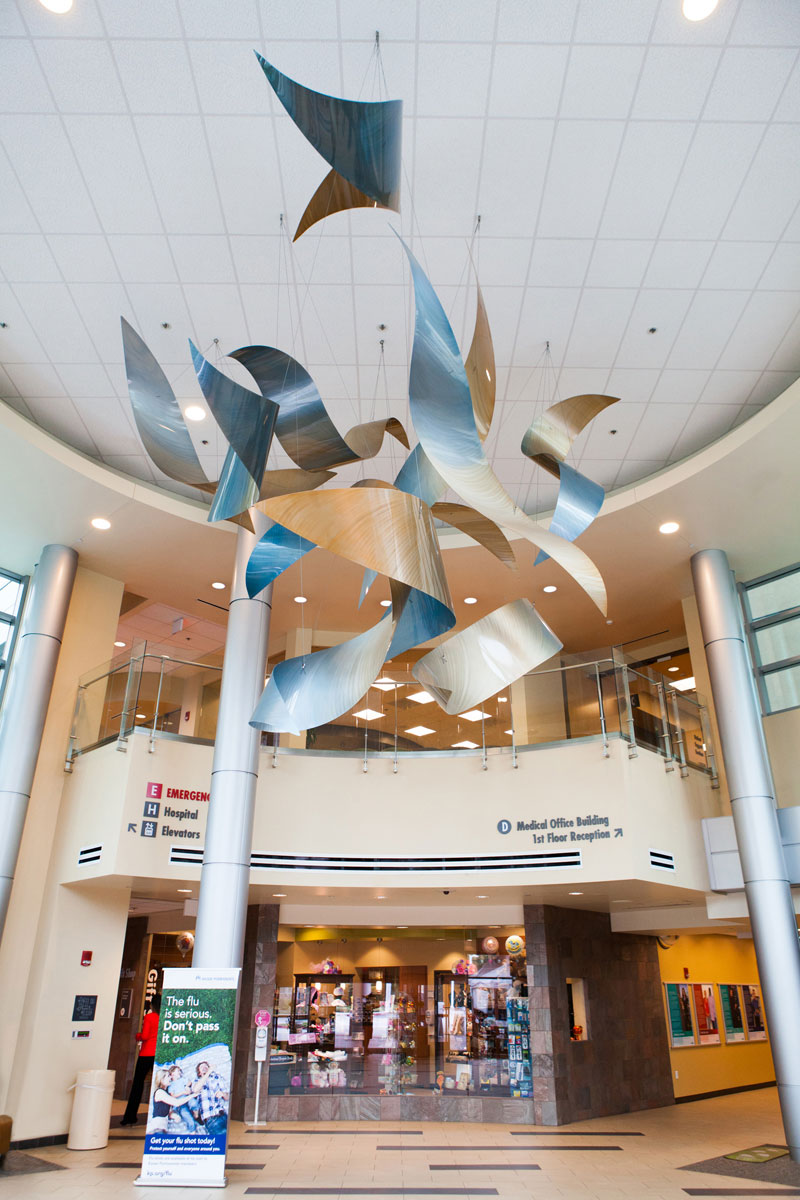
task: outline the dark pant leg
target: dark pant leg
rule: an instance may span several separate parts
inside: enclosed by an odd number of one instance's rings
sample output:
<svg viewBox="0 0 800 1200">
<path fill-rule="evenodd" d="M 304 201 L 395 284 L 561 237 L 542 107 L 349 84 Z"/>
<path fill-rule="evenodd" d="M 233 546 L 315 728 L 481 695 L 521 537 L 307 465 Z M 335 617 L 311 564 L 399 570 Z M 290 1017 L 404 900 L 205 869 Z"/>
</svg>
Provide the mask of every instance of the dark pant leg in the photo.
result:
<svg viewBox="0 0 800 1200">
<path fill-rule="evenodd" d="M 145 1080 L 153 1065 L 154 1056 L 139 1055 L 136 1066 L 126 1109 L 122 1118 L 123 1122 L 131 1122 L 136 1119 L 144 1088 Z"/>
</svg>

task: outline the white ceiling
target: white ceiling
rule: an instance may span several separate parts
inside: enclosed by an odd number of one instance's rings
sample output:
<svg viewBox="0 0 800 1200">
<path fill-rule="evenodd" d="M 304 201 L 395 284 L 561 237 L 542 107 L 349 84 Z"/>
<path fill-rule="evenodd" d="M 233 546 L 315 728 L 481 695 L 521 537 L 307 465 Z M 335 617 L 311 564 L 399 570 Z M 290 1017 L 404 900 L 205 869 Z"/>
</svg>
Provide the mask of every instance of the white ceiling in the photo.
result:
<svg viewBox="0 0 800 1200">
<path fill-rule="evenodd" d="M 574 443 L 574 462 L 605 487 L 620 486 L 684 457 L 758 411 L 800 374 L 800 138 L 800 6 L 796 0 L 723 0 L 712 18 L 696 25 L 682 19 L 679 0 L 411 0 L 77 0 L 67 17 L 50 14 L 35 0 L 6 0 L 0 7 L 0 322 L 0 392 L 14 407 L 77 448 L 137 477 L 160 479 L 143 454 L 127 401 L 119 328 L 122 314 L 143 334 L 184 403 L 199 397 L 188 355 L 189 336 L 212 358 L 243 344 L 267 341 L 295 354 L 308 366 L 340 428 L 391 411 L 405 422 L 411 298 L 407 269 L 390 224 L 404 233 L 427 268 L 466 351 L 474 306 L 467 251 L 481 214 L 473 249 L 494 334 L 500 400 L 487 446 L 503 483 L 528 508 L 547 508 L 553 487 L 519 452 L 520 438 L 537 407 L 576 392 L 600 391 L 622 398 Z M 284 113 L 254 60 L 254 47 L 306 86 L 355 98 L 403 97 L 405 113 L 403 215 L 367 210 L 330 217 L 292 246 L 279 224 L 283 212 L 291 233 L 327 167 Z M 216 477 L 223 445 L 210 421 L 191 427 L 209 474 Z M 393 476 L 404 452 L 390 440 L 367 474 Z M 372 58 L 375 29 L 380 30 L 385 88 Z M 380 337 L 385 339 L 385 374 L 378 371 Z M 543 369 L 549 339 L 553 371 Z"/>
</svg>

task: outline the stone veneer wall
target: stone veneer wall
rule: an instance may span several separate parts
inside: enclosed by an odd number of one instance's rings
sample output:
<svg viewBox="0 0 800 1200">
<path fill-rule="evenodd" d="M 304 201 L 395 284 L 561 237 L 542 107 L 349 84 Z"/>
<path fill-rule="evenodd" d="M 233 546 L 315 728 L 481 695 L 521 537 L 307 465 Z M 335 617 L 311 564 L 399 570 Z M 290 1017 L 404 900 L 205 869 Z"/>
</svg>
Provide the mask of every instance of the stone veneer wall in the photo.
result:
<svg viewBox="0 0 800 1200">
<path fill-rule="evenodd" d="M 531 1019 L 531 1046 L 534 1086 L 534 1123 L 554 1126 L 595 1117 L 673 1104 L 674 1100 L 655 938 L 612 933 L 607 914 L 541 905 L 525 905 L 524 912 Z M 580 978 L 585 982 L 589 1040 L 581 1042 L 570 1041 L 566 978 Z"/>
<path fill-rule="evenodd" d="M 254 1120 L 254 1112 L 257 1065 L 254 1059 L 255 1035 L 254 1015 L 260 1008 L 273 1012 L 276 982 L 277 942 L 280 906 L 276 905 L 249 905 L 247 912 L 244 959 L 239 1006 L 239 1014 L 233 1076 L 233 1094 L 231 1100 L 231 1116 L 237 1120 Z M 264 1120 L 269 1074 L 269 1059 L 263 1065 L 261 1088 L 260 1119 Z"/>
</svg>

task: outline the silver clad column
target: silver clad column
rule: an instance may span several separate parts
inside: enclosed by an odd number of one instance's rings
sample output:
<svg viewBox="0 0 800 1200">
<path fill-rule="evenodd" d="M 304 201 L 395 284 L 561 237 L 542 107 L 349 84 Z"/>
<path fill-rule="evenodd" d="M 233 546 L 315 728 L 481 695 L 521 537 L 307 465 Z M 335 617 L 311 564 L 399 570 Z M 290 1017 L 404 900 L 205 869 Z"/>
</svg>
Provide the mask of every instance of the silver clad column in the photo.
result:
<svg viewBox="0 0 800 1200">
<path fill-rule="evenodd" d="M 800 944 L 776 815 L 774 788 L 735 585 L 724 551 L 705 550 L 693 555 L 691 565 L 730 795 L 733 816 L 767 1018 L 786 1139 L 793 1161 L 800 1161 Z"/>
<path fill-rule="evenodd" d="M 252 600 L 248 598 L 245 582 L 246 564 L 258 537 L 240 527 L 237 534 L 237 550 L 228 622 L 213 765 L 209 807 L 192 967 L 242 967 L 260 739 L 260 733 L 248 724 L 264 686 L 272 591 L 271 585 Z"/>
<path fill-rule="evenodd" d="M 77 552 L 66 545 L 45 545 L 35 571 L 20 630 L 20 634 L 0 716 L 0 939 L 4 927 L 39 750 L 78 562 Z"/>
</svg>

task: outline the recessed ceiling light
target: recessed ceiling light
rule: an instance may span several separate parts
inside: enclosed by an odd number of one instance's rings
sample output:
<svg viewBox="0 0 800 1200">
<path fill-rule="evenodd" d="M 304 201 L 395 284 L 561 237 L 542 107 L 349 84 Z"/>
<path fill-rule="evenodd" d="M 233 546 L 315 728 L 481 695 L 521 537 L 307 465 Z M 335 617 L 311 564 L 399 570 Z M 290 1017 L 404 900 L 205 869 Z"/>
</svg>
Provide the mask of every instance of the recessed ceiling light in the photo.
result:
<svg viewBox="0 0 800 1200">
<path fill-rule="evenodd" d="M 367 708 L 366 708 L 352 714 L 357 718 L 370 721 L 380 718 L 383 714 L 381 712 Z"/>
<path fill-rule="evenodd" d="M 467 605 L 473 605 L 477 603 L 477 598 L 473 597 L 466 597 L 463 602 Z"/>
<path fill-rule="evenodd" d="M 198 405 L 189 405 L 184 411 L 184 415 L 189 421 L 198 422 L 204 420 L 207 415 L 205 409 Z"/>
<path fill-rule="evenodd" d="M 547 585 L 543 587 L 543 591 L 548 594 L 557 592 L 557 587 L 554 585 Z"/>
<path fill-rule="evenodd" d="M 288 895 L 285 893 L 274 893 L 272 894 L 273 898 L 284 898 Z"/>
<path fill-rule="evenodd" d="M 704 20 L 714 12 L 718 5 L 719 0 L 683 0 L 682 7 L 683 14 L 687 20 L 695 22 Z"/>
<path fill-rule="evenodd" d="M 420 704 L 426 704 L 432 702 L 435 698 L 426 691 L 422 690 L 407 697 L 408 699 Z"/>
<path fill-rule="evenodd" d="M 668 672 L 673 673 L 677 672 L 681 669 L 677 666 L 672 666 L 668 668 Z"/>
<path fill-rule="evenodd" d="M 142 720 L 147 719 L 147 718 L 146 714 L 142 713 L 139 713 L 135 714 L 135 719 Z"/>
<path fill-rule="evenodd" d="M 423 725 L 418 725 L 405 730 L 406 733 L 420 737 L 429 735 L 436 731 Z"/>
<path fill-rule="evenodd" d="M 378 680 L 374 682 L 372 686 L 383 692 L 397 689 L 400 685 L 394 682 Z"/>
<path fill-rule="evenodd" d="M 107 530 L 111 528 L 111 523 L 108 519 L 101 517 L 97 517 L 92 519 L 91 520 L 91 526 L 98 530 Z"/>
<path fill-rule="evenodd" d="M 375 898 L 378 900 L 385 900 L 385 895 L 380 895 Z"/>
<path fill-rule="evenodd" d="M 395 927 L 398 929 L 406 929 L 409 927 L 405 925 L 400 925 Z"/>
<path fill-rule="evenodd" d="M 498 703 L 507 703 L 509 699 L 505 696 L 501 696 L 499 697 L 498 698 Z"/>
<path fill-rule="evenodd" d="M 678 523 L 673 521 L 663 523 L 659 527 L 659 532 L 666 535 L 672 534 L 678 531 L 680 527 Z"/>
<path fill-rule="evenodd" d="M 301 605 L 307 603 L 307 598 L 303 596 L 294 596 L 294 602 Z"/>
<path fill-rule="evenodd" d="M 584 894 L 583 892 L 579 891 L 570 891 L 568 894 L 571 896 L 579 896 Z"/>
<path fill-rule="evenodd" d="M 396 682 L 387 676 L 381 676 L 374 682 L 377 684 L 390 684 L 393 686 L 397 686 Z"/>
<path fill-rule="evenodd" d="M 192 890 L 193 889 L 177 889 L 178 894 L 191 894 Z"/>
<path fill-rule="evenodd" d="M 686 691 L 695 690 L 696 686 L 695 677 L 691 676 L 683 679 L 673 681 L 671 686 L 676 689 L 682 691 Z"/>
<path fill-rule="evenodd" d="M 458 743 L 452 744 L 452 748 L 458 748 L 473 749 L 478 748 L 477 744 L 469 740 L 465 740 Z"/>
<path fill-rule="evenodd" d="M 460 714 L 460 718 L 467 720 L 471 722 L 476 722 L 482 719 L 490 718 L 490 714 L 478 709 L 474 709 Z"/>
<path fill-rule="evenodd" d="M 503 732 L 507 735 L 513 736 L 513 729 L 509 729 Z"/>
<path fill-rule="evenodd" d="M 125 648 L 127 644 L 123 641 L 115 641 L 114 646 L 118 648 Z"/>
<path fill-rule="evenodd" d="M 381 600 L 379 604 L 383 607 L 390 607 L 391 605 L 391 600 Z"/>
<path fill-rule="evenodd" d="M 484 894 L 480 894 L 475 897 L 480 900 L 488 898 L 488 896 Z"/>
<path fill-rule="evenodd" d="M 223 590 L 227 585 L 223 582 L 219 581 L 215 581 L 211 583 L 211 588 L 218 590 Z"/>
<path fill-rule="evenodd" d="M 73 0 L 39 0 L 43 7 L 56 14 L 62 15 L 70 11 L 73 5 Z"/>
</svg>

